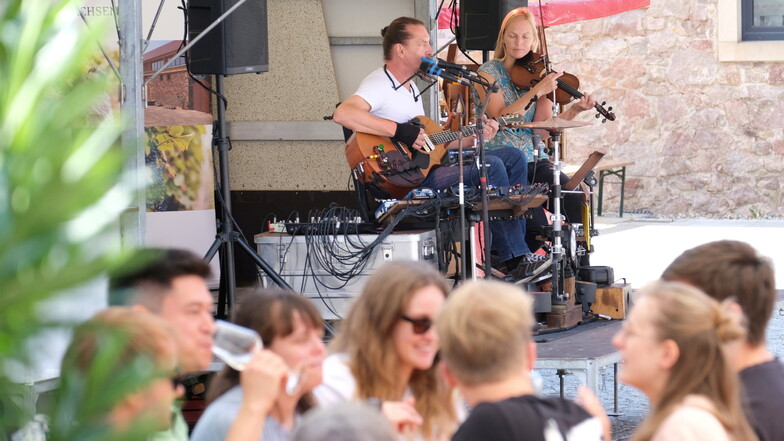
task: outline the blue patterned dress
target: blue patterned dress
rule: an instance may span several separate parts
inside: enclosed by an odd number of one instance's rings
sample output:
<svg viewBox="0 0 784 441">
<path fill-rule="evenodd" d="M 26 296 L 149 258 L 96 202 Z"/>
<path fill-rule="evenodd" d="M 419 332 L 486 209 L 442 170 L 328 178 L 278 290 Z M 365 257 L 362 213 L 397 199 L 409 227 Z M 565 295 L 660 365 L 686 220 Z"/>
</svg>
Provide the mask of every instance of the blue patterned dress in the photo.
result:
<svg viewBox="0 0 784 441">
<path fill-rule="evenodd" d="M 531 129 L 518 129 L 505 127 L 500 129 L 493 139 L 485 143 L 486 148 L 490 150 L 499 148 L 512 146 L 523 151 L 529 164 L 534 160 L 534 156 Z M 514 102 L 527 92 L 526 90 L 520 90 L 513 84 L 510 76 L 503 64 L 503 60 L 494 59 L 485 63 L 479 68 L 479 72 L 485 72 L 497 80 L 504 99 L 504 105 L 507 106 Z M 533 120 L 536 108 L 536 102 L 527 111 L 524 116 L 526 122 L 530 122 Z M 475 89 L 473 95 L 475 103 L 480 103 L 480 99 Z M 539 157 L 547 157 L 541 151 Z"/>
</svg>

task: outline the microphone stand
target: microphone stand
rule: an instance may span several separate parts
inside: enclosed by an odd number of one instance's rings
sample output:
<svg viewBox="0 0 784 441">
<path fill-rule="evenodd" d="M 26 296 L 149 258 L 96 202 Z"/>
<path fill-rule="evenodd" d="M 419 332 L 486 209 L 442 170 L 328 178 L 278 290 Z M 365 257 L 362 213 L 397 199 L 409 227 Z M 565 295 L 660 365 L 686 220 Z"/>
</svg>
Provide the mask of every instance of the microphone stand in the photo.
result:
<svg viewBox="0 0 784 441">
<path fill-rule="evenodd" d="M 462 122 L 463 112 L 465 111 L 462 99 L 462 94 L 458 94 L 453 115 L 458 119 L 457 132 L 459 133 L 458 142 L 459 189 L 458 192 L 459 200 L 460 234 L 461 245 L 460 274 L 463 281 L 467 280 L 466 249 L 466 235 L 465 192 L 463 164 L 462 127 Z"/>
<path fill-rule="evenodd" d="M 477 84 L 487 88 L 486 99 L 477 109 L 476 135 L 478 155 L 482 211 L 481 220 L 483 224 L 484 248 L 484 266 L 485 278 L 490 278 L 492 273 L 491 266 L 491 246 L 489 224 L 489 209 L 487 189 L 487 172 L 485 164 L 485 158 L 483 134 L 484 123 L 482 117 L 489 102 L 491 94 L 500 90 L 497 79 L 492 85 L 479 76 L 463 76 L 461 72 L 450 71 L 442 68 L 436 69 L 430 69 L 425 60 L 419 70 L 415 75 L 421 74 L 439 76 L 446 80 L 460 84 L 467 85 L 466 81 L 472 83 L 474 88 Z M 459 165 L 461 166 L 460 173 L 462 173 L 462 149 L 459 149 L 460 161 Z"/>
<path fill-rule="evenodd" d="M 553 184 L 552 188 L 553 198 L 553 214 L 552 218 L 553 222 L 553 244 L 551 249 L 552 261 L 552 297 L 553 301 L 561 302 L 565 301 L 565 296 L 562 290 L 559 276 L 564 252 L 562 244 L 561 188 L 560 181 L 560 176 L 561 164 L 559 158 L 560 154 L 559 150 L 561 132 L 557 130 L 549 130 L 552 139 L 553 155 Z M 559 105 L 556 100 L 555 91 L 553 91 L 553 118 L 557 118 L 559 111 Z"/>
<path fill-rule="evenodd" d="M 492 93 L 497 92 L 500 88 L 497 80 L 491 85 L 482 80 L 475 82 L 487 86 L 486 100 L 477 108 L 476 115 L 477 115 L 476 128 L 476 139 L 477 143 L 480 183 L 480 191 L 482 206 L 481 220 L 483 225 L 484 249 L 484 266 L 485 278 L 490 278 L 492 274 L 491 265 L 491 247 L 489 223 L 489 203 L 487 189 L 487 166 L 485 162 L 485 152 L 483 134 L 483 129 L 484 125 L 483 118 L 485 111 Z M 468 80 L 474 81 L 472 78 Z"/>
</svg>

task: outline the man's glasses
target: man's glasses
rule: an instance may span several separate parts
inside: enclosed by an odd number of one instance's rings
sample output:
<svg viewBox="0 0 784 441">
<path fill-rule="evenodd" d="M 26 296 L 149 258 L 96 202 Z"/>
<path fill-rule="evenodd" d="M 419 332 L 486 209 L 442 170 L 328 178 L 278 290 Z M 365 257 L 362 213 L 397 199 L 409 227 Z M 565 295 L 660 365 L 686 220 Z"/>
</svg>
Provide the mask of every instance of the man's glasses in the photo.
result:
<svg viewBox="0 0 784 441">
<path fill-rule="evenodd" d="M 411 323 L 415 334 L 423 334 L 427 332 L 433 325 L 433 321 L 429 318 L 425 317 L 416 319 L 412 318 L 402 315 L 401 319 Z"/>
</svg>

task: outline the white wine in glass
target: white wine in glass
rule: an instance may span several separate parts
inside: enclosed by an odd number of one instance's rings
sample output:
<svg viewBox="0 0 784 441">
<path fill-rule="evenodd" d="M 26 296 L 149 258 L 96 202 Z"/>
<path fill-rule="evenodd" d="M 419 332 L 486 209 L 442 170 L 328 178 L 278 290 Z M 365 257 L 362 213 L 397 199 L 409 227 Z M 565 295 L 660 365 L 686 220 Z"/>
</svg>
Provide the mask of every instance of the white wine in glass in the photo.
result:
<svg viewBox="0 0 784 441">
<path fill-rule="evenodd" d="M 214 354 L 235 370 L 242 371 L 252 358 L 255 352 L 263 349 L 264 345 L 258 333 L 251 329 L 222 320 L 216 320 L 215 325 L 215 332 L 212 350 Z M 300 381 L 302 376 L 298 371 L 289 370 L 285 388 L 287 394 L 292 395 L 296 394 L 301 387 Z"/>
</svg>

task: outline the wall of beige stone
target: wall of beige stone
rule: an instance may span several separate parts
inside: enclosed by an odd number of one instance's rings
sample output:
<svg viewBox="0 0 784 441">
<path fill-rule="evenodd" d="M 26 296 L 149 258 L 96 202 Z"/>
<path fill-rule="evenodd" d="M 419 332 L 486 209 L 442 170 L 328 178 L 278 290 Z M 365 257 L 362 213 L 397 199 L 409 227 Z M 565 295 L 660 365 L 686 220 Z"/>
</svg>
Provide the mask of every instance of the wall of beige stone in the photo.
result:
<svg viewBox="0 0 784 441">
<path fill-rule="evenodd" d="M 259 75 L 239 75 L 228 77 L 224 86 L 229 104 L 226 115 L 228 121 L 323 121 L 323 116 L 331 114 L 339 99 L 321 0 L 268 0 L 269 58 L 270 71 Z M 344 143 L 335 141 L 234 141 L 230 154 L 231 190 L 346 190 L 349 174 L 344 155 Z"/>
<path fill-rule="evenodd" d="M 582 81 L 581 88 L 614 107 L 618 121 L 570 130 L 567 135 L 569 160 L 577 162 L 593 150 L 605 151 L 608 159 L 636 161 L 627 171 L 625 210 L 646 210 L 661 216 L 686 217 L 742 218 L 783 215 L 784 129 L 784 63 L 717 62 L 717 0 L 653 0 L 649 8 L 595 20 L 551 27 L 547 32 L 550 55 L 557 68 L 578 75 Z M 605 185 L 605 211 L 618 206 L 619 185 Z"/>
</svg>

